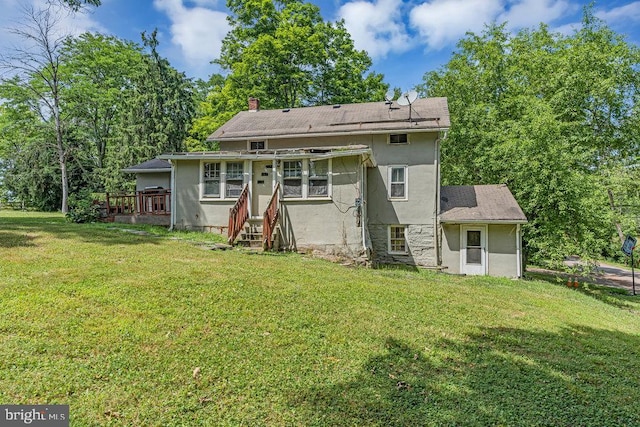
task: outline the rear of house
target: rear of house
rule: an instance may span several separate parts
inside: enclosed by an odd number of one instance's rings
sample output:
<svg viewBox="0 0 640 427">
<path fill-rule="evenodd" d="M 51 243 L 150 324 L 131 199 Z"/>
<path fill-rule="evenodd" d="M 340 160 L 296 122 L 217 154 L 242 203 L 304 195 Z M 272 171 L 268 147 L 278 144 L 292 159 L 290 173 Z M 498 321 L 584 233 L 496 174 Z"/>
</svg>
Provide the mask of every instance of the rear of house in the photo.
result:
<svg viewBox="0 0 640 427">
<path fill-rule="evenodd" d="M 436 242 L 439 144 L 449 127 L 449 115 L 445 98 L 418 99 L 411 107 L 382 102 L 261 111 L 258 107 L 238 114 L 209 137 L 219 143 L 220 151 L 205 153 L 175 153 L 162 157 L 171 161 L 175 192 L 172 224 L 176 227 L 221 232 L 229 231 L 229 213 L 243 190 L 247 188 L 248 224 L 259 224 L 275 191 L 279 192 L 280 215 L 278 241 L 280 247 L 297 250 L 316 250 L 350 256 L 363 256 L 377 263 L 404 263 L 435 267 L 438 259 Z"/>
<path fill-rule="evenodd" d="M 455 198 L 455 187 L 445 187 L 445 198 L 440 197 L 440 149 L 450 125 L 446 98 L 419 99 L 407 106 L 381 102 L 260 111 L 258 100 L 250 99 L 250 109 L 236 115 L 209 137 L 220 146 L 220 151 L 195 153 L 174 153 L 160 156 L 171 163 L 171 227 L 228 234 L 230 242 L 301 251 L 317 251 L 367 260 L 377 264 L 405 264 L 442 269 L 453 273 L 516 276 L 521 275 L 519 228 L 525 217 L 496 219 L 486 214 L 491 210 L 474 208 L 471 218 L 452 217 L 450 200 L 483 207 L 494 202 L 495 193 L 478 191 L 473 200 Z"/>
</svg>

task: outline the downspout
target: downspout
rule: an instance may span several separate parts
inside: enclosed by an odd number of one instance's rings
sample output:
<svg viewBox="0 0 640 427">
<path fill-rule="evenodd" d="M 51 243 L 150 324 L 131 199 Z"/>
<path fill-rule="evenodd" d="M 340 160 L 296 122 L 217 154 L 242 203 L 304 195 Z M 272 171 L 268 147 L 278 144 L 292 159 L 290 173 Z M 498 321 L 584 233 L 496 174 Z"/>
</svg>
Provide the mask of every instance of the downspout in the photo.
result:
<svg viewBox="0 0 640 427">
<path fill-rule="evenodd" d="M 517 263 L 517 277 L 520 278 L 522 277 L 522 267 L 521 246 L 521 225 L 517 223 L 516 234 L 516 241 Z"/>
<path fill-rule="evenodd" d="M 361 174 L 360 197 L 361 226 L 361 231 L 362 247 L 366 255 L 367 251 L 366 232 L 367 223 L 365 198 L 366 192 L 366 167 L 364 159 L 361 164 Z"/>
<path fill-rule="evenodd" d="M 177 195 L 175 181 L 175 170 L 178 164 L 172 160 L 169 160 L 171 167 L 171 178 L 170 176 L 171 184 L 171 205 L 170 220 L 170 224 L 169 231 L 173 231 L 174 229 L 175 220 L 176 200 Z"/>
<path fill-rule="evenodd" d="M 436 253 L 436 266 L 440 267 L 442 264 L 441 247 L 440 202 L 441 183 L 440 170 L 440 142 L 446 139 L 447 133 L 445 130 L 443 137 L 435 139 L 435 162 L 436 174 L 435 215 L 434 214 L 435 222 L 435 227 L 434 234 Z"/>
</svg>

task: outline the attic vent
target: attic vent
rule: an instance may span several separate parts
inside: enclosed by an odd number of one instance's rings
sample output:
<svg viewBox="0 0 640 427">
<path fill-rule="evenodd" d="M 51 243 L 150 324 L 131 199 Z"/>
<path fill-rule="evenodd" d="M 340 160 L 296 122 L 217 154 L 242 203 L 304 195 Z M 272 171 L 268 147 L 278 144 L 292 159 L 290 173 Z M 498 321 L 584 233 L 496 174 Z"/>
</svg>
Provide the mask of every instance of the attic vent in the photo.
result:
<svg viewBox="0 0 640 427">
<path fill-rule="evenodd" d="M 334 107 L 332 108 L 336 109 L 341 107 L 341 106 L 340 104 L 336 104 L 332 106 Z"/>
<path fill-rule="evenodd" d="M 281 111 L 285 113 L 290 111 L 290 108 L 286 108 Z"/>
</svg>

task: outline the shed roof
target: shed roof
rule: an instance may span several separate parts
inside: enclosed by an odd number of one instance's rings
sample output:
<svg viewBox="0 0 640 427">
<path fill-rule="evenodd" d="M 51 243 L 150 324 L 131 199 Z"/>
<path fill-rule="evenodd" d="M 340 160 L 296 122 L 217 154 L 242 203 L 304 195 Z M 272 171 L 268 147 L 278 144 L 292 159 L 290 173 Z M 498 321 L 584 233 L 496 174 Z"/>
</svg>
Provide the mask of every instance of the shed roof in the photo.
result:
<svg viewBox="0 0 640 427">
<path fill-rule="evenodd" d="M 123 169 L 123 172 L 128 173 L 150 173 L 165 172 L 169 173 L 171 170 L 171 166 L 170 162 L 160 159 L 156 158 L 133 166 Z"/>
<path fill-rule="evenodd" d="M 450 223 L 526 223 L 527 219 L 514 197 L 505 184 L 493 185 L 455 186 L 441 186 L 441 222 Z"/>
<path fill-rule="evenodd" d="M 280 138 L 337 134 L 364 134 L 393 131 L 409 132 L 445 130 L 450 127 L 449 111 L 446 98 L 426 98 L 417 100 L 410 106 L 399 106 L 395 103 L 389 104 L 377 102 L 270 110 L 246 111 L 240 112 L 213 133 L 208 139 L 214 141 L 227 141 L 266 138 Z"/>
</svg>

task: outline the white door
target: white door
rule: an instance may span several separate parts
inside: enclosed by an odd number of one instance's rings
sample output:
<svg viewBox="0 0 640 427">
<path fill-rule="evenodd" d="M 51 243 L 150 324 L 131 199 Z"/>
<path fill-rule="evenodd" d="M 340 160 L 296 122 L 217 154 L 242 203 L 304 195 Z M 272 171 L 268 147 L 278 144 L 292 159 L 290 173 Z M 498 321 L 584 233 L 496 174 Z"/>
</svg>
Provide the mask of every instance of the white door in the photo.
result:
<svg viewBox="0 0 640 427">
<path fill-rule="evenodd" d="M 486 275 L 486 227 L 482 226 L 461 226 L 462 241 L 461 250 L 461 273 L 469 275 Z"/>
<path fill-rule="evenodd" d="M 272 176 L 272 161 L 254 161 L 252 167 L 252 216 L 257 217 L 261 217 L 266 209 L 271 198 L 273 189 Z"/>
</svg>

